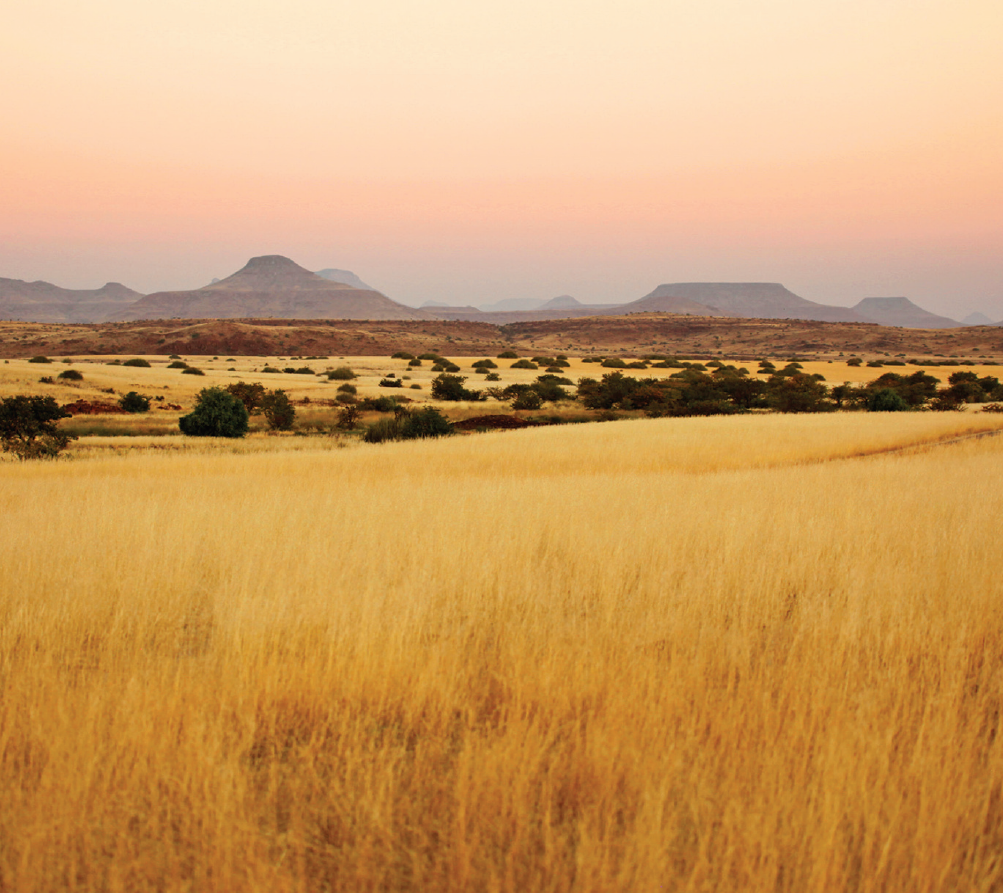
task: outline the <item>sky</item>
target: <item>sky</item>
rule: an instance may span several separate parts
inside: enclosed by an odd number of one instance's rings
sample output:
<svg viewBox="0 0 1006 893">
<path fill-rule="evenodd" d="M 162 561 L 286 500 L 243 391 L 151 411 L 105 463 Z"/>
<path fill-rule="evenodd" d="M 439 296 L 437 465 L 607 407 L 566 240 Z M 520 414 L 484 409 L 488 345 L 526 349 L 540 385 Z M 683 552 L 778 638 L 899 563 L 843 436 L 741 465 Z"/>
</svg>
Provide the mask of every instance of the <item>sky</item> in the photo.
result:
<svg viewBox="0 0 1006 893">
<path fill-rule="evenodd" d="M 866 296 L 905 296 L 932 311 L 959 318 L 975 310 L 1002 319 L 1002 4 L 975 0 L 458 0 L 6 0 L 0 41 L 0 277 L 47 281 L 69 288 L 95 288 L 111 279 L 143 292 L 196 288 L 240 269 L 251 256 L 282 253 L 309 269 L 346 268 L 401 303 L 473 304 L 571 294 L 586 303 L 634 301 L 665 281 L 774 281 L 811 300 L 849 306 Z"/>
</svg>

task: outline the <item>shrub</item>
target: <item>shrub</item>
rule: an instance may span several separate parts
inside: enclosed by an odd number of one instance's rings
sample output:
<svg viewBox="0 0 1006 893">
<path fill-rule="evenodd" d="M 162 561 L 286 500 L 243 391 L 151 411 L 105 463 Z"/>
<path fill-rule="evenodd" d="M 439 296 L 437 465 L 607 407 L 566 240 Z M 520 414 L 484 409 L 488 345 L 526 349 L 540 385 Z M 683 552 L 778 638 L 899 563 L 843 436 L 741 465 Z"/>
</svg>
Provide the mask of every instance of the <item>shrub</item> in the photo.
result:
<svg viewBox="0 0 1006 893">
<path fill-rule="evenodd" d="M 261 402 L 262 410 L 270 430 L 290 430 L 294 423 L 296 412 L 293 405 L 283 390 L 276 390 L 265 394 Z"/>
<path fill-rule="evenodd" d="M 34 356 L 28 360 L 29 363 L 44 364 L 52 363 L 53 361 L 49 358 L 45 356 Z"/>
<path fill-rule="evenodd" d="M 47 384 L 54 384 L 55 382 L 52 376 L 42 376 L 39 380 L 40 383 Z"/>
<path fill-rule="evenodd" d="M 360 415 L 360 409 L 354 405 L 345 405 L 340 411 L 337 420 L 336 427 L 342 430 L 351 430 L 355 428 Z"/>
<path fill-rule="evenodd" d="M 515 369 L 528 369 L 535 370 L 539 367 L 535 363 L 527 359 L 520 359 L 511 364 L 510 368 Z"/>
<path fill-rule="evenodd" d="M 871 393 L 867 401 L 867 410 L 871 412 L 890 412 L 905 411 L 909 409 L 909 405 L 895 390 L 888 388 L 882 388 Z"/>
<path fill-rule="evenodd" d="M 315 371 L 310 368 L 305 366 L 303 367 L 284 367 L 283 372 L 287 374 L 304 374 L 313 375 Z"/>
<path fill-rule="evenodd" d="M 357 388 L 354 384 L 344 383 L 337 388 L 337 392 L 340 393 L 351 394 L 355 395 L 357 392 Z"/>
<path fill-rule="evenodd" d="M 348 393 L 338 393 L 335 399 L 338 403 L 345 404 L 354 404 L 359 401 L 355 395 Z"/>
<path fill-rule="evenodd" d="M 499 366 L 490 359 L 482 359 L 476 361 L 472 364 L 474 369 L 478 369 L 482 368 L 487 369 L 495 369 Z"/>
<path fill-rule="evenodd" d="M 278 368 L 266 365 L 262 370 L 263 373 L 267 373 L 276 374 L 283 372 Z"/>
<path fill-rule="evenodd" d="M 862 358 L 857 357 L 853 357 L 847 360 L 847 365 L 851 367 L 857 367 L 861 366 L 863 362 Z"/>
<path fill-rule="evenodd" d="M 449 374 L 445 372 L 436 377 L 431 384 L 431 394 L 434 399 L 449 401 L 477 401 L 485 399 L 482 392 L 469 390 L 464 387 L 464 382 L 467 380 L 465 376 Z"/>
<path fill-rule="evenodd" d="M 188 364 L 185 362 L 180 360 L 176 360 L 167 366 L 168 369 L 183 369 L 188 368 Z"/>
<path fill-rule="evenodd" d="M 363 399 L 360 403 L 361 408 L 381 412 L 392 412 L 398 407 L 398 403 L 393 397 L 387 396 L 382 396 L 374 398 L 370 397 Z"/>
<path fill-rule="evenodd" d="M 601 366 L 607 368 L 626 368 L 626 363 L 621 358 L 613 357 L 602 359 Z"/>
<path fill-rule="evenodd" d="M 511 350 L 505 350 L 497 355 L 497 359 L 518 359 L 519 355 L 515 351 Z"/>
<path fill-rule="evenodd" d="M 488 372 L 486 375 L 484 380 L 488 382 L 496 382 L 501 380 L 500 374 L 493 372 Z"/>
<path fill-rule="evenodd" d="M 172 360 L 180 360 L 181 358 L 180 356 L 175 354 L 171 354 L 168 358 Z"/>
<path fill-rule="evenodd" d="M 150 398 L 142 395 L 134 391 L 131 391 L 121 397 L 118 402 L 121 409 L 130 413 L 139 413 L 148 412 L 150 408 Z"/>
<path fill-rule="evenodd" d="M 183 434 L 190 436 L 207 436 L 236 438 L 244 436 L 248 430 L 248 413 L 241 400 L 221 388 L 214 387 L 201 390 L 193 412 L 179 419 L 179 427 Z"/>
<path fill-rule="evenodd" d="M 400 379 L 390 378 L 382 379 L 378 384 L 379 387 L 392 388 L 399 388 L 403 387 L 403 383 Z"/>
<path fill-rule="evenodd" d="M 883 363 L 878 360 L 874 360 L 867 363 L 867 367 L 874 368 L 883 368 Z"/>
<path fill-rule="evenodd" d="M 442 359 L 439 354 L 431 352 L 425 352 L 417 356 L 417 359 L 422 360 L 427 360 L 435 362 L 438 362 Z"/>
<path fill-rule="evenodd" d="M 422 361 L 417 358 L 413 358 L 409 360 L 408 365 L 410 367 L 422 367 Z"/>
<path fill-rule="evenodd" d="M 17 395 L 9 398 L 0 398 L 0 446 L 4 452 L 11 452 L 20 460 L 54 458 L 67 447 L 70 441 L 76 439 L 59 430 L 56 424 L 59 419 L 69 417 L 68 413 L 59 406 L 53 397 Z"/>
<path fill-rule="evenodd" d="M 417 411 L 399 409 L 393 418 L 382 419 L 367 428 L 364 438 L 367 443 L 379 443 L 390 440 L 405 440 L 446 436 L 453 433 L 453 428 L 449 421 L 436 409 L 431 406 Z"/>
<path fill-rule="evenodd" d="M 259 408 L 267 390 L 259 383 L 246 383 L 241 381 L 226 386 L 225 390 L 233 396 L 237 397 L 244 405 L 249 415 Z"/>
<path fill-rule="evenodd" d="M 532 361 L 540 366 L 551 366 L 555 364 L 555 358 L 546 356 L 536 356 L 532 358 Z"/>
<path fill-rule="evenodd" d="M 532 388 L 528 388 L 517 395 L 511 405 L 514 410 L 535 410 L 540 409 L 544 401 L 539 393 Z"/>
<path fill-rule="evenodd" d="M 77 381 L 83 380 L 83 375 L 79 371 L 70 369 L 62 372 L 56 377 L 59 379 Z"/>
<path fill-rule="evenodd" d="M 182 370 L 182 374 L 188 374 L 200 376 L 204 376 L 205 374 L 202 370 L 194 367 L 187 367 Z"/>
<path fill-rule="evenodd" d="M 342 366 L 330 371 L 327 374 L 329 380 L 351 380 L 358 377 L 356 373 L 350 368 L 346 366 Z"/>
<path fill-rule="evenodd" d="M 133 358 L 122 362 L 123 366 L 131 367 L 150 368 L 150 362 L 141 358 Z"/>
<path fill-rule="evenodd" d="M 402 359 L 410 361 L 410 363 L 416 359 L 415 355 L 409 352 L 403 350 L 392 354 L 390 358 L 397 359 Z"/>
<path fill-rule="evenodd" d="M 444 370 L 448 373 L 456 373 L 460 372 L 460 367 L 453 363 L 448 363 L 444 366 Z"/>
</svg>

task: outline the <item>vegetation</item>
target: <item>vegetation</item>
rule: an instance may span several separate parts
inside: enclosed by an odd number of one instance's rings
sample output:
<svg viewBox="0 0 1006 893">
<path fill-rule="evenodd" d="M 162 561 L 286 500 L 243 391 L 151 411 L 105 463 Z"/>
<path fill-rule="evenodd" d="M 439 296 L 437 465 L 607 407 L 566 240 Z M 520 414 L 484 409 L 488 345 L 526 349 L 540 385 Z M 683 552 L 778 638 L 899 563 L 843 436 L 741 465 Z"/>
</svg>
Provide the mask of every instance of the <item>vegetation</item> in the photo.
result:
<svg viewBox="0 0 1006 893">
<path fill-rule="evenodd" d="M 56 378 L 60 380 L 71 381 L 81 381 L 84 377 L 82 373 L 77 370 L 71 369 L 67 369 L 57 375 Z"/>
<path fill-rule="evenodd" d="M 4 453 L 9 453 L 21 460 L 56 458 L 75 439 L 58 429 L 57 421 L 70 416 L 56 402 L 53 397 L 19 395 L 0 399 L 0 447 Z"/>
<path fill-rule="evenodd" d="M 54 362 L 49 358 L 42 355 L 32 356 L 28 361 L 29 363 L 38 364 L 46 364 Z"/>
<path fill-rule="evenodd" d="M 204 371 L 196 367 L 187 366 L 182 370 L 182 374 L 187 374 L 201 376 L 205 375 Z"/>
<path fill-rule="evenodd" d="M 149 411 L 151 402 L 149 398 L 134 391 L 130 391 L 121 397 L 118 402 L 120 407 L 125 411 L 131 413 L 144 413 Z"/>
<path fill-rule="evenodd" d="M 241 381 L 227 385 L 225 389 L 227 392 L 241 401 L 250 415 L 261 408 L 266 392 L 265 386 L 258 382 L 250 383 Z"/>
<path fill-rule="evenodd" d="M 222 388 L 213 387 L 200 390 L 193 412 L 179 418 L 179 427 L 183 434 L 190 436 L 202 436 L 236 438 L 244 437 L 248 430 L 248 413 L 242 401 Z"/>
<path fill-rule="evenodd" d="M 415 410 L 399 407 L 393 417 L 379 420 L 367 428 L 363 439 L 369 443 L 380 443 L 391 440 L 409 440 L 441 437 L 454 433 L 451 424 L 437 409 L 431 407 Z"/>
<path fill-rule="evenodd" d="M 349 366 L 341 366 L 327 372 L 327 376 L 329 380 L 338 380 L 342 381 L 347 380 L 351 380 L 357 378 L 356 374 Z"/>
<path fill-rule="evenodd" d="M 464 384 L 467 378 L 461 375 L 456 375 L 445 372 L 434 378 L 431 384 L 431 394 L 434 399 L 446 401 L 476 401 L 486 399 L 481 391 L 465 389 Z"/>
<path fill-rule="evenodd" d="M 133 358 L 123 362 L 122 365 L 129 367 L 150 368 L 151 364 L 146 360 L 142 358 Z"/>
<path fill-rule="evenodd" d="M 284 391 L 277 389 L 263 395 L 260 405 L 270 430 L 290 430 L 293 426 L 296 415 L 295 408 Z"/>
</svg>

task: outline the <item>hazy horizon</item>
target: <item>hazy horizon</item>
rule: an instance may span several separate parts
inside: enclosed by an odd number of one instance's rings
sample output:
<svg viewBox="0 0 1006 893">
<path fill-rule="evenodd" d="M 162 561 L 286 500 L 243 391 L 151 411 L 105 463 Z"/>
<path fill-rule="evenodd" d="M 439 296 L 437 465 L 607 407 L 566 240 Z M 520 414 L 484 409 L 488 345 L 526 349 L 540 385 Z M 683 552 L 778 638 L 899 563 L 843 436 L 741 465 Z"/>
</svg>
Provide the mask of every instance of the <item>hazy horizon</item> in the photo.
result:
<svg viewBox="0 0 1006 893">
<path fill-rule="evenodd" d="M 904 296 L 930 311 L 959 319 L 975 311 L 1002 318 L 1002 14 L 995 3 L 921 4 L 904 1 L 808 4 L 779 0 L 756 6 L 725 0 L 700 5 L 634 0 L 618 5 L 516 0 L 475 5 L 449 0 L 422 7 L 394 0 L 347 7 L 308 0 L 295 5 L 184 0 L 159 8 L 108 0 L 82 6 L 62 0 L 43 1 L 9 11 L 0 40 L 5 129 L 0 155 L 7 176 L 0 189 L 0 277 L 48 281 L 66 288 L 96 288 L 113 279 L 143 293 L 197 288 L 239 270 L 252 255 L 283 254 L 310 270 L 345 268 L 400 303 L 481 304 L 570 294 L 583 303 L 628 303 L 668 281 L 773 281 L 815 302 L 851 307 L 864 297 Z"/>
</svg>

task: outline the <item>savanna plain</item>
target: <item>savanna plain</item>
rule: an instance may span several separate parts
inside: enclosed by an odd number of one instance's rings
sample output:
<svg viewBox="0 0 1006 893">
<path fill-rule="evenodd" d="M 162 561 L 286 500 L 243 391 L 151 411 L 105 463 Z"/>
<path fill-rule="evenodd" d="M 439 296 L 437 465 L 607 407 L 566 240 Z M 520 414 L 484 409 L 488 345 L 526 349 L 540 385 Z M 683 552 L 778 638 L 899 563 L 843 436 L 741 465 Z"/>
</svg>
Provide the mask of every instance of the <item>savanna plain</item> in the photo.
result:
<svg viewBox="0 0 1006 893">
<path fill-rule="evenodd" d="M 211 439 L 192 449 L 158 449 L 153 436 L 120 450 L 89 446 L 85 430 L 67 461 L 0 463 L 0 890 L 993 891 L 1002 886 L 1002 416 L 975 412 L 831 413 L 623 419 L 373 445 L 325 437 L 252 435 L 240 450 Z"/>
</svg>

